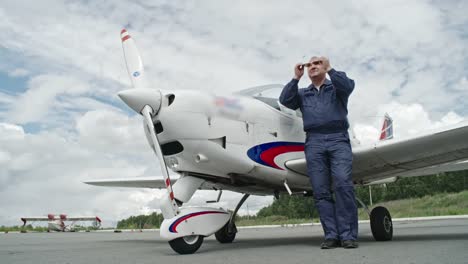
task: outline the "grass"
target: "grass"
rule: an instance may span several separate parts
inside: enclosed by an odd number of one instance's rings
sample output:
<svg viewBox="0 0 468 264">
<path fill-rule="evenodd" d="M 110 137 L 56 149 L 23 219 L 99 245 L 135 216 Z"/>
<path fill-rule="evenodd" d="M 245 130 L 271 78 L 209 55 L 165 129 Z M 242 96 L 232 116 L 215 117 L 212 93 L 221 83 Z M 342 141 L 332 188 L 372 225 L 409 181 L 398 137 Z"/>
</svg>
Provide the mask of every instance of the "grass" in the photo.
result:
<svg viewBox="0 0 468 264">
<path fill-rule="evenodd" d="M 435 216 L 456 215 L 468 215 L 468 191 L 465 191 L 457 193 L 443 193 L 434 195 L 426 196 L 419 198 L 391 201 L 383 203 L 374 204 L 370 209 L 377 206 L 385 206 L 390 212 L 392 218 L 415 217 Z M 237 226 L 259 225 L 280 225 L 318 222 L 318 219 L 289 219 L 284 216 L 271 216 L 263 218 L 239 219 L 236 223 Z M 370 218 L 364 209 L 360 208 L 358 210 L 360 220 L 366 220 Z"/>
<path fill-rule="evenodd" d="M 411 199 L 399 200 L 376 204 L 375 206 L 384 206 L 390 211 L 392 218 L 413 217 L 435 216 L 452 215 L 463 215 L 468 214 L 468 191 L 464 191 L 457 193 L 445 193 Z M 359 209 L 359 219 L 368 219 L 368 215 L 363 209 Z"/>
</svg>

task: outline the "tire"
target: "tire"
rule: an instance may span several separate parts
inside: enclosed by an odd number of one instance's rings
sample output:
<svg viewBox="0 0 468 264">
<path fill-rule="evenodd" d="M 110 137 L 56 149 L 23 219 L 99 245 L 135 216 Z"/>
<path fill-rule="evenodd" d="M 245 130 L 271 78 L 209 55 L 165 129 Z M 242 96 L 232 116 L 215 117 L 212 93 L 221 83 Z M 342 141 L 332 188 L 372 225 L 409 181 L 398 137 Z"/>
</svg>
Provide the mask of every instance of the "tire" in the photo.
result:
<svg viewBox="0 0 468 264">
<path fill-rule="evenodd" d="M 214 234 L 218 242 L 223 243 L 232 243 L 236 237 L 237 229 L 234 223 L 233 225 L 232 232 L 229 232 L 228 228 L 229 222 Z"/>
<path fill-rule="evenodd" d="M 375 208 L 371 211 L 370 217 L 370 221 L 371 229 L 373 236 L 376 241 L 387 241 L 392 240 L 393 236 L 393 226 L 391 217 L 389 211 L 384 207 L 379 206 Z"/>
<path fill-rule="evenodd" d="M 193 236 L 188 236 L 182 237 L 169 241 L 169 244 L 174 251 L 180 254 L 192 254 L 196 252 L 200 247 L 203 243 L 204 237 L 199 235 L 191 235 Z"/>
</svg>

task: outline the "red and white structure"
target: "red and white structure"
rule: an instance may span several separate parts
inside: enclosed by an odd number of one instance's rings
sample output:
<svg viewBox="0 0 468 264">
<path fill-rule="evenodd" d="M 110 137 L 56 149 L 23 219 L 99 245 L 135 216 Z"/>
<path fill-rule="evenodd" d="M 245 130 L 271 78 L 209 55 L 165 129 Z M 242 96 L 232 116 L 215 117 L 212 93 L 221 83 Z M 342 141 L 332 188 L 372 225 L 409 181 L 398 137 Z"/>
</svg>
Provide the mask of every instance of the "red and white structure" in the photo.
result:
<svg viewBox="0 0 468 264">
<path fill-rule="evenodd" d="M 101 225 L 101 219 L 97 216 L 86 216 L 72 217 L 68 217 L 64 214 L 60 214 L 57 216 L 53 214 L 48 214 L 47 217 L 24 217 L 20 219 L 23 221 L 23 227 L 28 223 L 26 222 L 47 221 L 48 223 L 48 231 L 61 231 L 59 232 L 73 231 L 75 223 L 79 221 L 92 221 L 93 227 L 98 229 Z M 66 222 L 71 221 L 67 226 Z"/>
</svg>

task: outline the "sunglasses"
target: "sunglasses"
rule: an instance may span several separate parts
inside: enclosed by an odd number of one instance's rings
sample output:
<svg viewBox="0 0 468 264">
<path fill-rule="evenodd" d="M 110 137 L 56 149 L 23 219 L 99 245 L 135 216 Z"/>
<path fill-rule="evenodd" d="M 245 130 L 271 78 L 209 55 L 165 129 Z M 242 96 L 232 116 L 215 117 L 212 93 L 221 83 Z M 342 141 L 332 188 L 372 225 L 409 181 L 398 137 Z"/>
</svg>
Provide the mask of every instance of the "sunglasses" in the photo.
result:
<svg viewBox="0 0 468 264">
<path fill-rule="evenodd" d="M 311 67 L 313 65 L 318 66 L 316 65 L 321 65 L 323 62 L 320 60 L 316 61 L 311 62 L 313 63 L 305 63 L 300 66 L 305 67 Z"/>
</svg>

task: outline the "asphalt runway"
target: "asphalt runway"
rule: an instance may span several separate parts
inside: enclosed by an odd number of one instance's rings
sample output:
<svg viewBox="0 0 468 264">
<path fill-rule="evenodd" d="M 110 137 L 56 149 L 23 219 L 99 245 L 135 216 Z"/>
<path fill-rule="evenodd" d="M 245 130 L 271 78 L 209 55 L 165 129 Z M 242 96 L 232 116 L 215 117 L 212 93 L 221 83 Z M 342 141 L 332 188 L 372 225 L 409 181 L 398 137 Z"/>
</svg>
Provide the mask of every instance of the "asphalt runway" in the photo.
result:
<svg viewBox="0 0 468 264">
<path fill-rule="evenodd" d="M 100 264 L 115 263 L 226 263 L 266 263 L 270 264 L 299 263 L 419 263 L 468 263 L 468 219 L 414 221 L 394 222 L 394 241 L 374 242 L 368 223 L 360 223 L 360 247 L 356 249 L 346 249 L 340 248 L 328 250 L 318 249 L 322 239 L 321 225 L 310 226 L 240 229 L 233 244 L 219 244 L 213 236 L 207 238 L 197 253 L 190 255 L 179 255 L 172 251 L 167 242 L 159 238 L 159 232 L 129 232 L 115 233 L 111 232 L 69 233 L 16 233 L 0 234 L 0 264 L 21 263 L 96 263 Z"/>
</svg>

